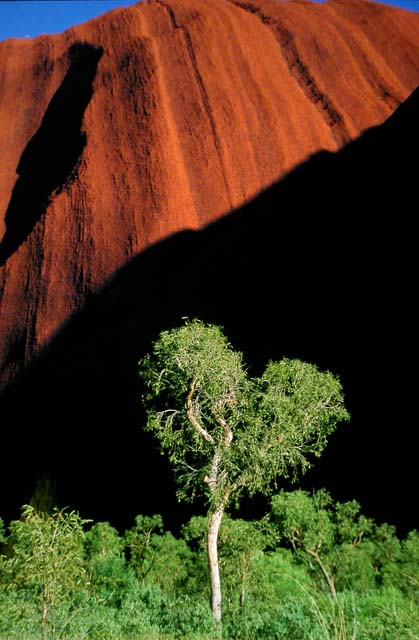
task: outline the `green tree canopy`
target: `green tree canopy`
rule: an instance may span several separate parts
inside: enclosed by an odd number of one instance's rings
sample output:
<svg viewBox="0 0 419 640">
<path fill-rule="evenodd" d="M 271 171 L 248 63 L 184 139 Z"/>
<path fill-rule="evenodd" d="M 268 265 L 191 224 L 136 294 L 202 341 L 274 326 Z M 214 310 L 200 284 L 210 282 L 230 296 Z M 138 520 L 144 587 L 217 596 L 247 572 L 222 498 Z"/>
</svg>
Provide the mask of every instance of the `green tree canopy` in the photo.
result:
<svg viewBox="0 0 419 640">
<path fill-rule="evenodd" d="M 267 493 L 280 477 L 294 476 L 298 470 L 304 471 L 310 466 L 312 457 L 320 455 L 337 423 L 348 419 L 339 380 L 329 372 L 320 372 L 315 365 L 288 359 L 269 363 L 261 378 L 249 378 L 241 354 L 235 351 L 219 327 L 204 324 L 196 320 L 181 327 L 162 332 L 153 345 L 152 350 L 138 365 L 145 391 L 143 399 L 148 418 L 147 428 L 154 433 L 171 460 L 178 486 L 178 497 L 192 501 L 199 492 L 207 497 L 209 509 L 208 546 L 214 617 L 221 622 L 221 599 L 219 583 L 217 543 L 219 529 L 225 508 L 232 499 L 238 501 L 245 490 L 250 496 L 256 492 Z"/>
<path fill-rule="evenodd" d="M 383 584 L 398 584 L 409 593 L 409 578 L 414 577 L 414 571 L 407 569 L 409 554 L 408 549 L 414 549 L 415 545 L 409 545 L 409 541 L 414 539 L 414 532 L 401 544 L 396 535 L 395 528 L 387 524 L 378 525 L 371 519 L 360 513 L 360 505 L 354 500 L 342 503 L 336 502 L 323 488 L 312 495 L 305 491 L 282 492 L 272 498 L 272 515 L 279 541 L 287 541 L 295 553 L 295 557 L 307 567 L 311 575 L 317 579 L 320 585 L 325 584 L 335 599 L 337 590 L 354 589 L 365 592 Z"/>
<path fill-rule="evenodd" d="M 86 580 L 86 571 L 83 565 L 83 550 L 84 536 L 83 525 L 90 521 L 81 519 L 75 512 L 68 512 L 54 508 L 53 514 L 38 513 L 32 506 L 25 505 L 22 511 L 22 518 L 10 524 L 10 542 L 12 546 L 11 554 L 4 560 L 4 568 L 11 588 L 20 589 L 31 589 L 38 605 L 42 640 L 46 639 L 49 631 L 54 629 L 54 617 L 60 603 L 75 591 L 79 585 Z"/>
<path fill-rule="evenodd" d="M 145 385 L 144 403 L 148 417 L 147 428 L 157 436 L 163 449 L 167 450 L 176 475 L 179 499 L 193 500 L 198 493 L 204 493 L 210 502 L 218 502 L 231 494 L 266 492 L 279 477 L 294 476 L 298 470 L 304 471 L 310 466 L 313 456 L 319 456 L 326 445 L 327 438 L 339 422 L 347 420 L 349 416 L 344 406 L 341 383 L 332 373 L 319 371 L 316 366 L 297 360 L 286 359 L 269 363 L 261 378 L 249 378 L 240 353 L 235 352 L 219 327 L 205 325 L 197 320 L 182 327 L 161 333 L 152 350 L 140 363 L 140 375 Z M 217 453 L 217 482 L 212 482 L 214 457 Z"/>
</svg>

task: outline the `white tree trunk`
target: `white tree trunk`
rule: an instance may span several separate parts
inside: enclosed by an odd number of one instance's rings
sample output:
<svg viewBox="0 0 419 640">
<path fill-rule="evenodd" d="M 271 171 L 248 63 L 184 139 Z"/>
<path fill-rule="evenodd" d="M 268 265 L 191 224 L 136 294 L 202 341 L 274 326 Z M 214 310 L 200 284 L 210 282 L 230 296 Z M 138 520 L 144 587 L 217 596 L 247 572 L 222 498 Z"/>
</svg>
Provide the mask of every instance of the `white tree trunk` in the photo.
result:
<svg viewBox="0 0 419 640">
<path fill-rule="evenodd" d="M 332 576 L 330 576 L 318 553 L 311 550 L 307 549 L 307 553 L 316 560 L 322 572 L 332 596 L 336 601 L 337 595 L 335 586 L 334 581 Z"/>
<path fill-rule="evenodd" d="M 222 613 L 221 610 L 221 591 L 220 576 L 218 556 L 218 538 L 219 530 L 224 512 L 224 505 L 221 505 L 211 514 L 208 532 L 208 557 L 210 573 L 212 609 L 215 621 L 218 627 L 221 628 Z"/>
</svg>

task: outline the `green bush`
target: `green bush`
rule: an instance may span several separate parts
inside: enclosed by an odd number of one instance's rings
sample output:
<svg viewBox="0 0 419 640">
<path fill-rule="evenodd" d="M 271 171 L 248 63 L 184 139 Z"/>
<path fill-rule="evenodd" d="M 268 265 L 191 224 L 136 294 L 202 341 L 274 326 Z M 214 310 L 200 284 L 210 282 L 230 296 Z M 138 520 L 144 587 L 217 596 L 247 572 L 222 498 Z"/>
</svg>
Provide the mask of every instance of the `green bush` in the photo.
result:
<svg viewBox="0 0 419 640">
<path fill-rule="evenodd" d="M 74 513 L 56 510 L 51 514 L 38 514 L 32 507 L 25 507 L 21 520 L 11 523 L 8 535 L 2 528 L 3 555 L 0 559 L 0 640 L 167 640 L 181 638 L 185 640 L 212 640 L 218 637 L 209 602 L 205 537 L 207 518 L 195 517 L 183 527 L 180 539 L 163 530 L 160 516 L 138 516 L 133 528 L 122 536 L 108 523 L 97 523 L 90 527 Z M 225 587 L 223 607 L 223 639 L 231 640 L 419 640 L 418 574 L 419 570 L 419 534 L 412 532 L 400 542 L 391 526 L 371 524 L 367 534 L 356 537 L 361 521 L 357 515 L 352 523 L 348 513 L 355 505 L 351 504 L 339 513 L 333 506 L 331 520 L 334 543 L 327 547 L 328 566 L 332 568 L 338 595 L 334 599 L 319 580 L 319 576 L 297 550 L 278 547 L 277 520 L 274 527 L 266 519 L 252 522 L 226 517 L 220 531 L 220 565 Z M 310 497 L 299 494 L 289 515 L 297 514 L 300 523 L 308 523 L 305 532 L 317 535 L 312 523 L 318 518 L 311 508 L 306 514 L 297 513 L 294 507 L 304 505 Z"/>
<path fill-rule="evenodd" d="M 118 604 L 129 587 L 134 576 L 132 571 L 128 568 L 123 552 L 123 542 L 114 528 L 108 522 L 96 523 L 85 536 L 85 562 L 91 588 L 98 598 L 105 602 Z"/>
<path fill-rule="evenodd" d="M 14 603 L 19 602 L 22 609 L 27 611 L 25 618 L 32 627 L 33 621 L 32 613 L 34 606 L 42 640 L 53 638 L 63 631 L 74 615 L 74 608 L 78 593 L 84 589 L 87 581 L 87 575 L 83 560 L 84 522 L 75 512 L 68 513 L 57 509 L 50 515 L 38 513 L 30 506 L 24 506 L 21 520 L 11 522 L 9 542 L 11 549 L 10 553 L 3 561 L 3 580 L 11 598 L 9 622 L 14 616 L 15 625 L 20 626 L 20 617 L 14 610 Z"/>
<path fill-rule="evenodd" d="M 406 597 L 396 589 L 386 588 L 357 599 L 358 631 L 357 640 L 417 640 L 419 636 L 419 610 L 418 603 Z"/>
</svg>

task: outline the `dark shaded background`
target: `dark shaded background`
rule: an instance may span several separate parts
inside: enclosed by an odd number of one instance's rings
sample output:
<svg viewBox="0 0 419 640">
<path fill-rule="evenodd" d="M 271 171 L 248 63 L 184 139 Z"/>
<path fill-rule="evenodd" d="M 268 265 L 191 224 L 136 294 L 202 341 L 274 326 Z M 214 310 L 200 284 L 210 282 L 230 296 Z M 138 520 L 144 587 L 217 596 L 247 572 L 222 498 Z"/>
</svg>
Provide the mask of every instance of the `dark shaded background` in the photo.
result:
<svg viewBox="0 0 419 640">
<path fill-rule="evenodd" d="M 2 444 L 0 513 L 8 518 L 18 515 L 19 505 L 31 498 L 38 478 L 52 478 L 58 502 L 80 510 L 83 516 L 108 520 L 120 527 L 130 526 L 135 513 L 162 512 L 168 525 L 176 527 L 188 511 L 177 506 L 169 469 L 149 436 L 144 434 L 136 363 L 160 330 L 181 323 L 184 316 L 222 325 L 234 346 L 243 351 L 252 373 L 259 374 L 269 358 L 296 357 L 315 363 L 341 376 L 353 422 L 340 428 L 332 438 L 327 451 L 302 483 L 305 487 L 326 486 L 337 499 L 358 499 L 368 515 L 397 524 L 401 533 L 418 525 L 415 509 L 416 483 L 416 452 L 413 435 L 417 425 L 416 320 L 414 312 L 416 293 L 416 255 L 417 169 L 419 89 L 384 125 L 368 132 L 338 154 L 320 153 L 247 205 L 201 232 L 181 232 L 132 259 L 62 330 L 36 362 L 8 389 L 1 400 Z M 262 506 L 257 501 L 244 506 L 247 515 L 257 514 Z"/>
</svg>

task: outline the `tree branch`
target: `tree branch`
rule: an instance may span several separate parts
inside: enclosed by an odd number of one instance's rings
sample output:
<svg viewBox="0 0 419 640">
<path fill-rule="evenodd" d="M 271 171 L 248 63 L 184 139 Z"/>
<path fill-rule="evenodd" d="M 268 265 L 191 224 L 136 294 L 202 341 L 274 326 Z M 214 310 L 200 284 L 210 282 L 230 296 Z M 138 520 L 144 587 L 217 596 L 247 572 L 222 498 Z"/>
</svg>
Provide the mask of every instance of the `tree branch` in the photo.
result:
<svg viewBox="0 0 419 640">
<path fill-rule="evenodd" d="M 210 493 L 214 493 L 217 487 L 218 471 L 219 466 L 221 458 L 219 453 L 215 453 L 212 460 L 211 469 L 210 475 L 205 476 L 204 481 L 209 487 Z"/>
<path fill-rule="evenodd" d="M 219 466 L 221 461 L 221 457 L 220 453 L 216 452 L 213 457 L 211 468 L 210 476 L 205 476 L 204 480 L 208 485 L 211 493 L 214 493 L 217 487 L 218 475 Z M 233 434 L 231 429 L 225 419 L 217 413 L 215 409 L 212 406 L 211 411 L 215 419 L 218 423 L 224 430 L 225 441 L 225 445 L 227 449 L 229 448 L 233 439 Z"/>
<path fill-rule="evenodd" d="M 229 448 L 233 439 L 233 433 L 230 427 L 225 419 L 217 413 L 215 409 L 211 409 L 213 415 L 215 419 L 222 428 L 223 428 L 225 437 L 225 444 L 227 448 Z"/>
<path fill-rule="evenodd" d="M 317 563 L 321 570 L 326 581 L 332 596 L 335 600 L 337 597 L 336 589 L 335 587 L 333 577 L 329 575 L 329 574 L 318 553 L 306 547 L 303 547 L 307 554 L 311 556 Z"/>
<path fill-rule="evenodd" d="M 192 400 L 196 387 L 196 380 L 192 379 L 185 402 L 187 417 L 190 422 L 197 432 L 208 442 L 215 445 L 213 437 L 202 427 L 199 421 L 196 417 L 194 413 L 193 407 Z"/>
</svg>

